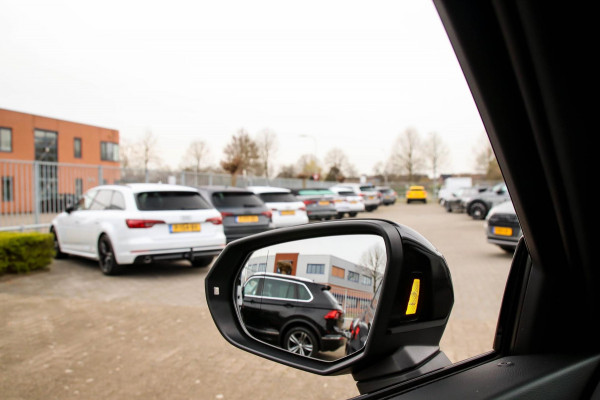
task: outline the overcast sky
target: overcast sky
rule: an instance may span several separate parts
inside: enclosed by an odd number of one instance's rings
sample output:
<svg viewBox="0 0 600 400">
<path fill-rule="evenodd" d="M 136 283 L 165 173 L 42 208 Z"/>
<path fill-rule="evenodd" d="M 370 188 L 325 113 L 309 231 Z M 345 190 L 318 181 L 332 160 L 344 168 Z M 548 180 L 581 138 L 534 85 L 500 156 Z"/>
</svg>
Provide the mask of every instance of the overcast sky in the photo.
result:
<svg viewBox="0 0 600 400">
<path fill-rule="evenodd" d="M 277 133 L 279 143 L 276 164 L 294 164 L 302 154 L 316 152 L 321 160 L 331 147 L 341 147 L 360 173 L 372 173 L 374 163 L 386 160 L 397 135 L 411 126 L 424 136 L 432 131 L 438 132 L 451 149 L 451 160 L 444 172 L 472 172 L 474 165 L 473 149 L 485 131 L 455 56 L 432 3 L 425 1 L 258 1 L 83 1 L 58 1 L 0 0 L 0 108 L 8 109 L 117 129 L 124 140 L 134 141 L 150 130 L 159 138 L 162 160 L 173 166 L 178 166 L 190 141 L 201 139 L 209 143 L 213 165 L 222 158 L 222 149 L 238 129 L 244 128 L 252 135 L 267 127 Z"/>
</svg>

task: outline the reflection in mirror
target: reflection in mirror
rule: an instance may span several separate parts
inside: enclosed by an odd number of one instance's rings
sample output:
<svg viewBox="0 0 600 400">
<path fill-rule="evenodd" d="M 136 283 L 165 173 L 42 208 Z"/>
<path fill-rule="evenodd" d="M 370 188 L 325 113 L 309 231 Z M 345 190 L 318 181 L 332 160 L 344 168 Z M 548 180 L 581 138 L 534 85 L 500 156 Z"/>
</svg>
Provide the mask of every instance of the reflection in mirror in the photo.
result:
<svg viewBox="0 0 600 400">
<path fill-rule="evenodd" d="M 282 243 L 257 250 L 251 255 L 240 273 L 237 302 L 240 318 L 248 333 L 258 340 L 283 348 L 291 352 L 328 361 L 333 361 L 362 349 L 366 342 L 377 301 L 378 291 L 387 263 L 387 256 L 383 239 L 376 235 L 341 235 L 307 239 Z"/>
</svg>

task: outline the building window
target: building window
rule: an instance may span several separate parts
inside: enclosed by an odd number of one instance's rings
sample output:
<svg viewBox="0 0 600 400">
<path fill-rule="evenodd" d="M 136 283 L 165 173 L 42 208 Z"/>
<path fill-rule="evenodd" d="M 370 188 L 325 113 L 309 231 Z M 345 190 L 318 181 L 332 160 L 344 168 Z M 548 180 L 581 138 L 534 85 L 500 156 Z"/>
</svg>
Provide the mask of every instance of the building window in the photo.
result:
<svg viewBox="0 0 600 400">
<path fill-rule="evenodd" d="M 345 277 L 345 271 L 343 268 L 335 267 L 337 266 L 332 266 L 331 276 L 332 274 L 332 276 L 344 279 Z"/>
<path fill-rule="evenodd" d="M 10 128 L 6 128 L 0 127 L 0 152 L 12 152 L 12 131 Z"/>
<path fill-rule="evenodd" d="M 83 179 L 81 178 L 76 178 L 75 181 L 75 195 L 78 200 L 82 195 L 83 193 Z"/>
<path fill-rule="evenodd" d="M 368 286 L 370 286 L 372 283 L 372 278 L 368 276 L 364 276 L 363 274 L 361 281 L 362 284 Z"/>
<path fill-rule="evenodd" d="M 2 177 L 2 200 L 5 202 L 12 202 L 13 200 L 13 177 Z"/>
<path fill-rule="evenodd" d="M 307 274 L 324 274 L 324 264 L 307 264 L 307 271 L 306 269 Z"/>
<path fill-rule="evenodd" d="M 101 142 L 101 160 L 106 161 L 112 161 L 119 162 L 119 146 L 117 143 L 107 142 Z"/>
<path fill-rule="evenodd" d="M 348 280 L 354 282 L 358 283 L 359 282 L 359 278 L 360 274 L 352 271 L 349 271 L 348 276 Z"/>
<path fill-rule="evenodd" d="M 74 157 L 77 158 L 81 158 L 82 156 L 82 143 L 81 138 L 74 138 Z"/>
</svg>

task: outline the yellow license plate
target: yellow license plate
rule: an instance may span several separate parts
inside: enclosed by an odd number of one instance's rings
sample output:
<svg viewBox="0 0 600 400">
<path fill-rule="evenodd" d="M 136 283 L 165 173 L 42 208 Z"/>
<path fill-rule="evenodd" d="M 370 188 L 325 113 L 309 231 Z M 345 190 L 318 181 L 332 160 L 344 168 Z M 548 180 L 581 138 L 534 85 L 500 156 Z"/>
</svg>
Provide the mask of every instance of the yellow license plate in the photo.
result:
<svg viewBox="0 0 600 400">
<path fill-rule="evenodd" d="M 293 210 L 283 210 L 282 212 L 281 210 L 281 215 L 295 215 L 295 211 Z"/>
<path fill-rule="evenodd" d="M 493 233 L 497 235 L 506 236 L 512 236 L 513 232 L 512 228 L 508 227 L 493 227 Z"/>
<path fill-rule="evenodd" d="M 239 223 L 248 223 L 257 222 L 259 221 L 259 217 L 256 215 L 251 215 L 249 216 L 238 216 L 236 220 Z"/>
<path fill-rule="evenodd" d="M 317 204 L 322 205 L 328 205 L 331 203 L 328 201 L 319 201 L 319 203 Z"/>
<path fill-rule="evenodd" d="M 182 224 L 171 224 L 170 227 L 170 232 L 173 233 L 194 232 L 199 232 L 201 229 L 201 225 L 198 223 L 186 223 Z"/>
<path fill-rule="evenodd" d="M 375 197 L 373 196 L 368 196 L 368 199 L 371 200 L 375 199 Z"/>
<path fill-rule="evenodd" d="M 354 200 L 353 200 L 349 202 L 352 204 L 356 204 L 358 202 Z"/>
</svg>

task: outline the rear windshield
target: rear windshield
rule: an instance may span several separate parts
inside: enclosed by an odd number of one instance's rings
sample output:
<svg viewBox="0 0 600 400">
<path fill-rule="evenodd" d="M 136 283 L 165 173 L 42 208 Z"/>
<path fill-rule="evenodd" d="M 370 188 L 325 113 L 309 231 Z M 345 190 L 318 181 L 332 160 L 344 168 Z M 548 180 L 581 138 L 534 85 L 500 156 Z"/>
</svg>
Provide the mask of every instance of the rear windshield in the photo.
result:
<svg viewBox="0 0 600 400">
<path fill-rule="evenodd" d="M 135 198 L 138 209 L 144 211 L 171 210 L 189 210 L 208 209 L 212 208 L 201 196 L 199 193 L 195 192 L 173 191 L 175 192 L 162 191 L 157 192 L 148 192 L 138 193 Z"/>
<path fill-rule="evenodd" d="M 289 193 L 263 193 L 258 196 L 265 202 L 297 202 L 298 200 L 293 194 Z"/>
<path fill-rule="evenodd" d="M 212 194 L 213 204 L 217 207 L 245 207 L 264 206 L 264 203 L 255 195 L 251 193 L 239 192 L 216 192 Z"/>
<path fill-rule="evenodd" d="M 332 304 L 333 305 L 340 305 L 339 301 L 337 300 L 329 290 L 325 289 L 323 289 L 323 293 L 325 294 L 325 298 L 326 296 Z"/>
<path fill-rule="evenodd" d="M 351 191 L 339 191 L 338 193 L 339 195 L 350 196 L 355 196 L 356 194 L 355 192 Z"/>
</svg>

